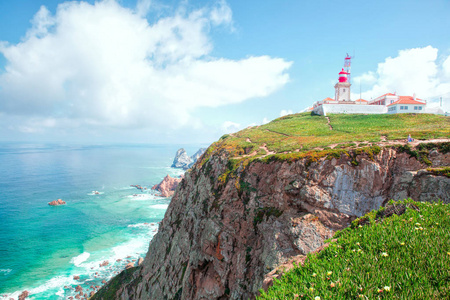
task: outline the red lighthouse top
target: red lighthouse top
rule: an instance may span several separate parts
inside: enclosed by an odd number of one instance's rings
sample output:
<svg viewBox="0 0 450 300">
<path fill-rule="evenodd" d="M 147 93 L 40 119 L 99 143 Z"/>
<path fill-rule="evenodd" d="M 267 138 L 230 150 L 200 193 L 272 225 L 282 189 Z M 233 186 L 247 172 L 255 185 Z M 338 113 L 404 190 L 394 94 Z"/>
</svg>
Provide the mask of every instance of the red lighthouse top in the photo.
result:
<svg viewBox="0 0 450 300">
<path fill-rule="evenodd" d="M 339 82 L 347 82 L 347 77 L 348 73 L 344 71 L 343 67 L 341 72 L 339 72 Z"/>
</svg>

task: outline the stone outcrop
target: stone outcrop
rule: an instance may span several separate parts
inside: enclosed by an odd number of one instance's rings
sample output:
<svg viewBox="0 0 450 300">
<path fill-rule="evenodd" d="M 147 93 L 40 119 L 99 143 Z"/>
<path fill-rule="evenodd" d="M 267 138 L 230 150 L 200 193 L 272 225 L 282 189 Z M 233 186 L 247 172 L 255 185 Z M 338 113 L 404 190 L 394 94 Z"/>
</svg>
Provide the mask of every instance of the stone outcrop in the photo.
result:
<svg viewBox="0 0 450 300">
<path fill-rule="evenodd" d="M 182 148 L 178 150 L 175 156 L 173 163 L 171 167 L 176 168 L 188 169 L 192 162 L 192 160 L 188 155 L 184 148 Z"/>
<path fill-rule="evenodd" d="M 24 300 L 29 296 L 29 292 L 28 291 L 24 291 L 18 296 L 18 300 Z"/>
<path fill-rule="evenodd" d="M 191 156 L 192 163 L 191 164 L 189 167 L 190 167 L 203 155 L 207 148 L 200 148 L 195 154 Z"/>
<path fill-rule="evenodd" d="M 56 200 L 55 200 L 48 203 L 48 205 L 53 206 L 65 205 L 66 203 L 66 202 L 60 199 Z"/>
<path fill-rule="evenodd" d="M 141 266 L 124 271 L 116 278 L 123 278 L 122 284 L 107 285 L 103 288 L 110 292 L 113 288 L 116 299 L 252 299 L 269 279 L 274 269 L 293 260 L 301 262 L 305 255 L 322 247 L 325 240 L 333 236 L 335 230 L 345 228 L 354 219 L 385 204 L 390 199 L 399 200 L 409 196 L 418 201 L 434 201 L 439 198 L 449 204 L 450 178 L 442 176 L 436 176 L 426 171 L 427 165 L 406 153 L 393 148 L 386 148 L 373 155 L 349 153 L 334 158 L 326 157 L 310 160 L 306 158 L 293 161 L 262 160 L 240 165 L 235 169 L 230 169 L 229 157 L 225 151 L 216 153 L 196 164 L 180 183 L 156 235 L 151 242 L 147 256 Z M 427 162 L 434 167 L 450 165 L 450 153 L 435 152 Z M 95 294 L 94 299 L 103 299 Z"/>
<path fill-rule="evenodd" d="M 206 148 L 201 148 L 193 155 L 189 157 L 187 153 L 184 148 L 182 148 L 177 151 L 173 163 L 171 167 L 176 168 L 181 168 L 186 170 L 192 167 L 195 163 L 203 154 L 206 150 Z"/>
<path fill-rule="evenodd" d="M 152 189 L 157 191 L 160 192 L 160 196 L 165 197 L 169 197 L 173 196 L 174 192 L 175 192 L 176 188 L 181 181 L 183 177 L 178 178 L 174 178 L 169 175 L 168 175 L 158 184 L 153 186 Z"/>
</svg>

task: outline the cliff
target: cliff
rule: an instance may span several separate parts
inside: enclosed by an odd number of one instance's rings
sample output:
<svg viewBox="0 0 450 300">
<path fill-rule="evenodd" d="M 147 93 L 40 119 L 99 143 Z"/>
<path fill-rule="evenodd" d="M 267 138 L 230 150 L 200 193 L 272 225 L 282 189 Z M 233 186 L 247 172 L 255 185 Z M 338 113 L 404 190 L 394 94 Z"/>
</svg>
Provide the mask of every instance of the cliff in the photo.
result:
<svg viewBox="0 0 450 300">
<path fill-rule="evenodd" d="M 276 267 L 317 249 L 338 229 L 345 228 L 353 220 L 371 210 L 377 209 L 389 200 L 410 197 L 418 201 L 433 201 L 439 198 L 448 203 L 450 199 L 450 178 L 438 175 L 432 168 L 450 165 L 449 123 L 447 118 L 438 119 L 443 125 L 431 135 L 424 123 L 419 123 L 420 129 L 409 125 L 416 137 L 426 133 L 429 138 L 442 138 L 431 143 L 418 142 L 411 147 L 402 141 L 386 139 L 388 134 L 397 137 L 394 133 L 376 128 L 360 137 L 340 132 L 327 136 L 328 142 L 320 137 L 299 143 L 303 136 L 296 136 L 292 143 L 292 120 L 284 118 L 274 124 L 223 137 L 211 146 L 181 182 L 160 225 L 159 231 L 150 244 L 149 250 L 142 265 L 113 280 L 96 294 L 92 299 L 244 299 L 253 298 Z M 301 132 L 310 137 L 309 127 L 302 127 L 301 118 L 319 129 L 333 130 L 350 124 L 336 116 L 336 124 L 323 117 L 308 117 L 298 115 L 296 132 Z M 332 145 L 340 134 L 345 137 Z M 349 140 L 360 141 L 348 145 Z M 281 138 L 269 139 L 276 134 Z M 370 143 L 366 139 L 378 140 Z"/>
</svg>

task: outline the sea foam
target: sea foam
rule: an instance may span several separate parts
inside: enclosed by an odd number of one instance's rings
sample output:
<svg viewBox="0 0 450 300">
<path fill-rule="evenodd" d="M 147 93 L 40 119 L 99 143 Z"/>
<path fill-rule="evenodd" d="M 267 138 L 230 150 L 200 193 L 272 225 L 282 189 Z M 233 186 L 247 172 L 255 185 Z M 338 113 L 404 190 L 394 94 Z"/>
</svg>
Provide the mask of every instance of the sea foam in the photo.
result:
<svg viewBox="0 0 450 300">
<path fill-rule="evenodd" d="M 90 253 L 86 252 L 83 252 L 83 253 L 77 256 L 72 258 L 70 262 L 74 264 L 74 265 L 78 267 L 90 257 Z"/>
<path fill-rule="evenodd" d="M 13 270 L 11 269 L 0 269 L 0 274 L 2 274 L 6 276 L 7 275 Z"/>
<path fill-rule="evenodd" d="M 156 204 L 154 205 L 150 205 L 149 207 L 153 209 L 166 209 L 168 208 L 168 204 Z"/>
</svg>

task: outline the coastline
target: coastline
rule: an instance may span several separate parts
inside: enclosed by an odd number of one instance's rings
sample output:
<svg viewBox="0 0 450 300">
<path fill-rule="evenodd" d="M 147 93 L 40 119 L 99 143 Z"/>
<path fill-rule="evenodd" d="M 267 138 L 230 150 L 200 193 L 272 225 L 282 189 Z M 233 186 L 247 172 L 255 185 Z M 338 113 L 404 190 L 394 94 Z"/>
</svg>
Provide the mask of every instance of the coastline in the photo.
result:
<svg viewBox="0 0 450 300">
<path fill-rule="evenodd" d="M 128 263 L 135 263 L 147 253 L 149 243 L 158 230 L 158 223 L 162 220 L 171 198 L 158 197 L 150 188 L 168 174 L 176 176 L 185 172 L 168 167 L 178 146 L 167 146 L 168 150 L 159 146 L 137 147 L 130 146 L 118 147 L 85 147 L 81 149 L 48 147 L 29 147 L 25 149 L 8 145 L 0 159 L 4 167 L 10 167 L 8 176 L 0 174 L 0 179 L 7 183 L 1 203 L 0 217 L 4 220 L 4 230 L 0 235 L 3 240 L 9 240 L 10 244 L 0 246 L 0 250 L 5 254 L 0 260 L 0 300 L 16 299 L 27 289 L 32 299 L 64 299 L 75 296 L 75 288 L 80 285 L 87 296 L 125 268 Z M 38 164 L 37 174 L 30 172 L 24 173 L 15 166 L 34 166 Z M 53 207 L 46 203 L 57 198 L 67 201 L 65 205 Z M 136 183 L 148 189 L 142 191 L 129 186 Z M 112 158 L 123 157 L 111 166 Z M 75 155 L 79 165 L 70 164 Z M 108 265 L 100 267 L 104 261 L 108 261 Z"/>
</svg>

